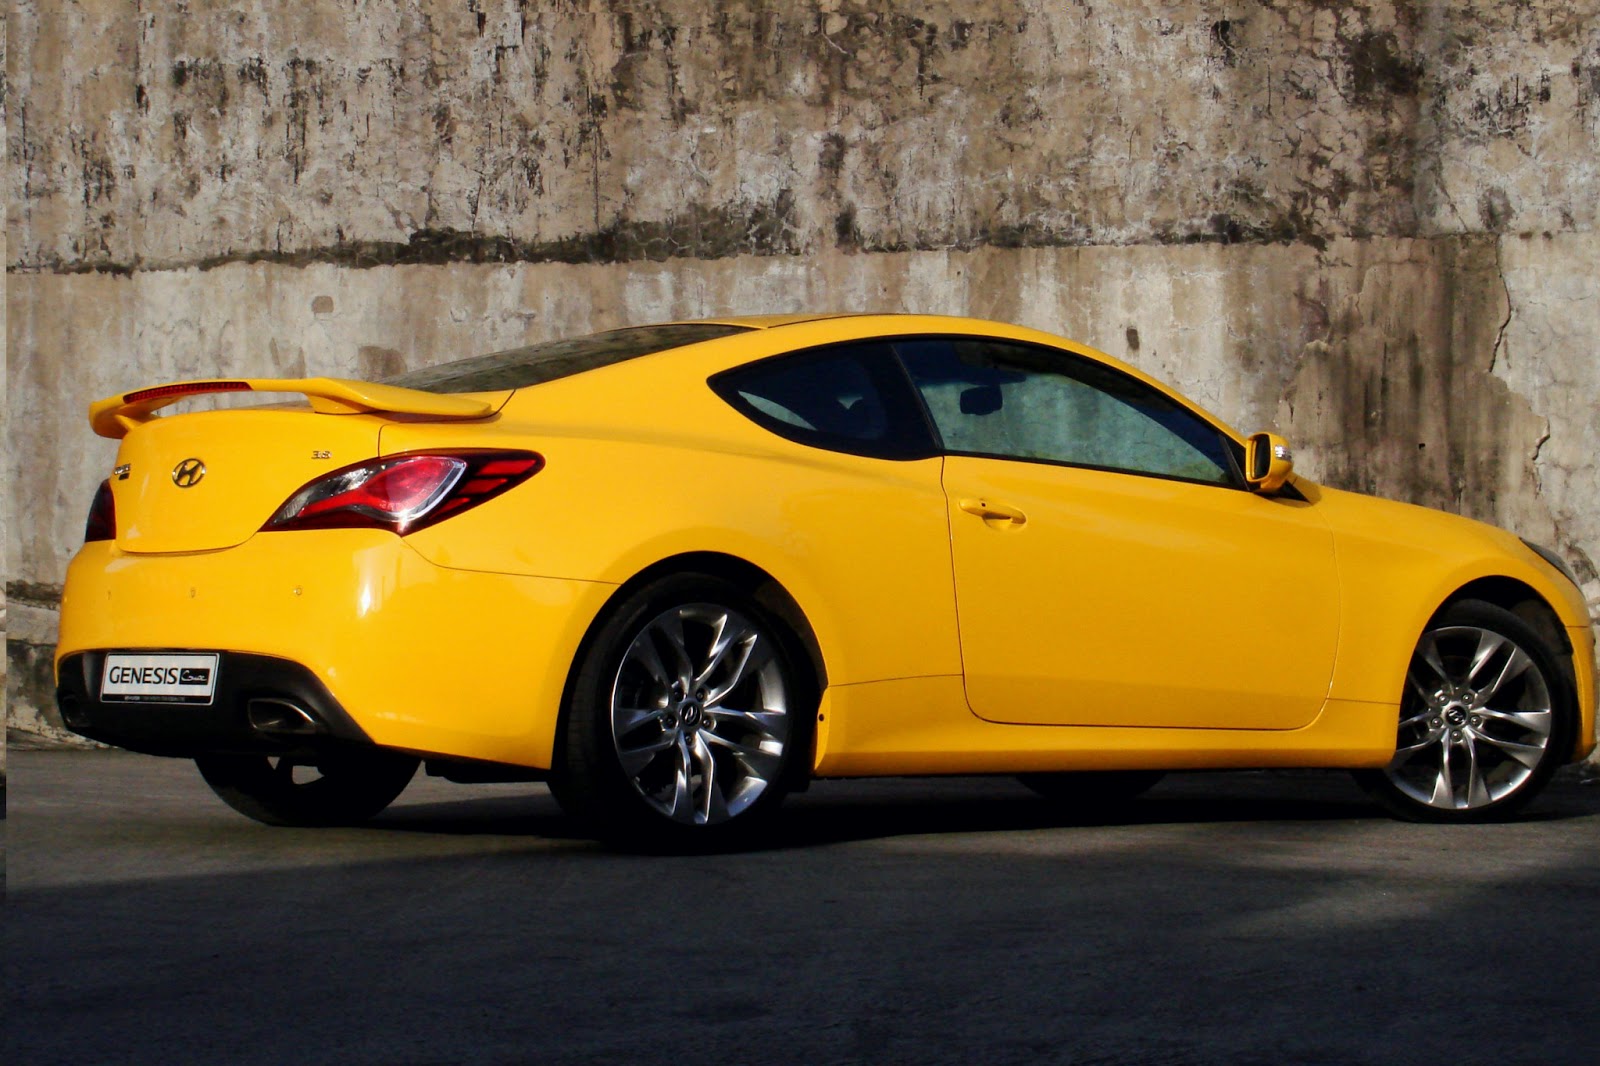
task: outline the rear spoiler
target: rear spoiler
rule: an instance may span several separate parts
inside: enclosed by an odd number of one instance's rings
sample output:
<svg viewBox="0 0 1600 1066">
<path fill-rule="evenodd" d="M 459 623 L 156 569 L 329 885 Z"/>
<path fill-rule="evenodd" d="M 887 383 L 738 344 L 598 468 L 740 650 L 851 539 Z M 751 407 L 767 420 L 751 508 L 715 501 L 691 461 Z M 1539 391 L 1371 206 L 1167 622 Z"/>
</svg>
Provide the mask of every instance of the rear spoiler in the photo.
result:
<svg viewBox="0 0 1600 1066">
<path fill-rule="evenodd" d="M 157 410 L 188 397 L 203 394 L 233 392 L 297 393 L 305 395 L 316 412 L 330 414 L 380 412 L 426 416 L 446 420 L 465 420 L 488 416 L 495 408 L 490 402 L 461 395 L 434 393 L 368 382 L 328 378 L 298 379 L 247 379 L 184 381 L 142 389 L 96 401 L 88 408 L 92 428 L 98 435 L 119 440 L 135 427 L 153 419 Z"/>
</svg>

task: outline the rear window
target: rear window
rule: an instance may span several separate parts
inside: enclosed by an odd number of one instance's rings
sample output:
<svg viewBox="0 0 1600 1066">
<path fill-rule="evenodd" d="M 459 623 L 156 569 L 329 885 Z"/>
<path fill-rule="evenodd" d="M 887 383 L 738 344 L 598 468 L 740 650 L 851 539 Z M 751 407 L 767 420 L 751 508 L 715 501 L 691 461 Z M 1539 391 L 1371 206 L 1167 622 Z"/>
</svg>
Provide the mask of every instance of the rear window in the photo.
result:
<svg viewBox="0 0 1600 1066">
<path fill-rule="evenodd" d="M 505 390 L 536 385 L 665 350 L 748 331 L 749 327 L 715 323 L 683 323 L 619 329 L 576 338 L 551 341 L 424 368 L 386 379 L 384 384 L 439 393 L 463 393 Z"/>
</svg>

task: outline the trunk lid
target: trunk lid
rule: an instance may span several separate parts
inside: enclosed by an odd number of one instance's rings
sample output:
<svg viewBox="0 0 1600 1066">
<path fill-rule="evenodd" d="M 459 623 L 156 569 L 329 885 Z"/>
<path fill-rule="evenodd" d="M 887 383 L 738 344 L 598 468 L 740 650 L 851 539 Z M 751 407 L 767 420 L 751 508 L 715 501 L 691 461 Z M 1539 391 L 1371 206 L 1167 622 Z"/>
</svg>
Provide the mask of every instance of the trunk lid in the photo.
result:
<svg viewBox="0 0 1600 1066">
<path fill-rule="evenodd" d="M 249 539 L 291 495 L 312 480 L 343 467 L 379 456 L 380 429 L 396 418 L 411 421 L 451 421 L 485 419 L 509 396 L 445 396 L 363 383 L 315 379 L 304 381 L 199 382 L 155 387 L 103 400 L 91 407 L 91 422 L 98 433 L 123 439 L 110 481 L 116 515 L 116 543 L 121 550 L 137 553 L 177 553 L 226 549 Z M 282 404 L 155 417 L 154 410 L 189 395 L 224 391 L 298 391 L 308 396 L 310 404 Z"/>
<path fill-rule="evenodd" d="M 144 553 L 192 552 L 228 548 L 250 538 L 291 494 L 315 477 L 376 455 L 382 419 L 371 415 L 330 419 L 303 408 L 211 411 L 159 419 L 136 428 L 124 438 L 111 483 L 117 522 L 117 545 L 125 551 Z"/>
</svg>

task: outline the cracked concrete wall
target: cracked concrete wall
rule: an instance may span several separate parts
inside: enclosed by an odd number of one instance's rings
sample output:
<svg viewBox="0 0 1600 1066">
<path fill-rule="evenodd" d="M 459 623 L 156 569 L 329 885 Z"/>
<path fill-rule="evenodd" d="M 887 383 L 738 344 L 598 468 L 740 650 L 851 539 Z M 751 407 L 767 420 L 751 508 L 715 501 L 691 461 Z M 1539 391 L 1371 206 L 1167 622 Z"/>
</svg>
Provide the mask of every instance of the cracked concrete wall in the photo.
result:
<svg viewBox="0 0 1600 1066">
<path fill-rule="evenodd" d="M 1591 607 L 1600 613 L 1599 391 L 1600 1 L 1407 3 L 1182 3 L 752 4 L 715 12 L 683 0 L 533 4 L 511 0 L 126 4 L 21 0 L 10 17 L 7 294 L 11 387 L 6 466 L 16 512 L 8 545 L 14 721 L 45 702 L 54 595 L 111 452 L 82 422 L 88 400 L 140 383 L 204 373 L 368 376 L 526 341 L 666 317 L 826 308 L 964 312 L 1028 323 L 1092 343 L 1166 378 L 1243 429 L 1274 426 L 1296 440 L 1303 469 L 1331 483 L 1461 511 L 1553 543 L 1583 575 Z"/>
</svg>

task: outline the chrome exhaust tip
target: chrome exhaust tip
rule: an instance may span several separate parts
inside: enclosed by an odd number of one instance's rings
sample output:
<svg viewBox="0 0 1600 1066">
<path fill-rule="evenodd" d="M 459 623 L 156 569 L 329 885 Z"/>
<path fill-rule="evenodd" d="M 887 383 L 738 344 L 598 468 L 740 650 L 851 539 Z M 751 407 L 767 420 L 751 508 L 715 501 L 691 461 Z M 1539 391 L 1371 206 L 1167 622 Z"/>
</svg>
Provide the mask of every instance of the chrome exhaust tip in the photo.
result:
<svg viewBox="0 0 1600 1066">
<path fill-rule="evenodd" d="M 78 698 L 74 695 L 68 694 L 58 694 L 57 705 L 65 725 L 72 730 L 88 725 L 87 716 L 83 714 Z"/>
<path fill-rule="evenodd" d="M 258 697 L 248 701 L 246 705 L 247 718 L 251 727 L 258 732 L 273 734 L 306 735 L 318 734 L 325 731 L 319 720 L 303 707 L 289 699 L 270 697 Z"/>
</svg>

